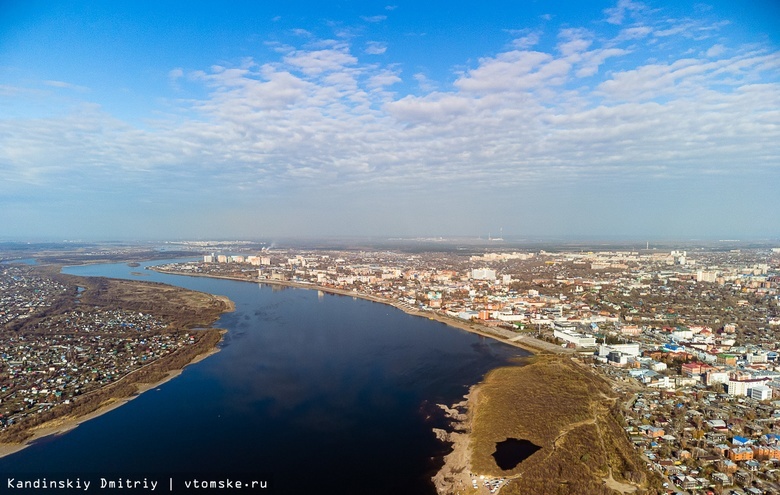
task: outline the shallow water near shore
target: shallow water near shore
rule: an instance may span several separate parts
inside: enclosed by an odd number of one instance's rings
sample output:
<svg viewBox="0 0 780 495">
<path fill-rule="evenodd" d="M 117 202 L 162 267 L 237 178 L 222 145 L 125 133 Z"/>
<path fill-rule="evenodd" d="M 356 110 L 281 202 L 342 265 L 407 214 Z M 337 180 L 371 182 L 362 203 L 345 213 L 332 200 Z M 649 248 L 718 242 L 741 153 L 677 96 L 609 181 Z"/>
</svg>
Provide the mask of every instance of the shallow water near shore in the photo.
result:
<svg viewBox="0 0 780 495">
<path fill-rule="evenodd" d="M 272 493 L 380 493 L 435 494 L 430 478 L 438 467 L 438 458 L 448 449 L 436 439 L 431 428 L 447 426 L 437 403 L 454 404 L 489 370 L 527 352 L 380 304 L 345 296 L 323 295 L 314 290 L 278 288 L 237 281 L 170 275 L 143 269 L 147 265 L 165 263 L 157 260 L 132 269 L 124 263 L 65 268 L 64 273 L 137 279 L 130 271 L 144 271 L 143 280 L 157 281 L 229 297 L 236 305 L 236 312 L 226 314 L 214 325 L 228 330 L 221 352 L 186 368 L 179 377 L 145 393 L 116 410 L 85 423 L 65 435 L 43 439 L 19 453 L 0 459 L 0 473 L 114 474 L 126 475 L 151 473 L 174 476 L 180 473 L 252 474 L 272 480 Z"/>
</svg>

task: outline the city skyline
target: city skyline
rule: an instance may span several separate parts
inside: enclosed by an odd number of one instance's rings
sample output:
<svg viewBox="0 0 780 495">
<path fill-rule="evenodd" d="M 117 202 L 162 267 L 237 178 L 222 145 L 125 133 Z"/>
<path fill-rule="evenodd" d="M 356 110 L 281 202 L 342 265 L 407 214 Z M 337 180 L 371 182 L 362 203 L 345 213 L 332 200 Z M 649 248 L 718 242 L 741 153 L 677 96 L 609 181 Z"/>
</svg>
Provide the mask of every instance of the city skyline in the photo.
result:
<svg viewBox="0 0 780 495">
<path fill-rule="evenodd" d="M 12 2 L 0 7 L 0 170 L 5 176 L 0 191 L 0 237 L 92 239 L 241 238 L 280 236 L 431 236 L 547 236 L 693 238 L 777 238 L 780 234 L 780 83 L 779 8 L 768 1 L 738 7 L 725 2 L 639 2 L 622 0 L 592 3 L 470 5 L 439 2 L 424 6 L 406 3 L 277 4 L 240 2 L 223 11 L 208 3 L 64 2 Z"/>
</svg>

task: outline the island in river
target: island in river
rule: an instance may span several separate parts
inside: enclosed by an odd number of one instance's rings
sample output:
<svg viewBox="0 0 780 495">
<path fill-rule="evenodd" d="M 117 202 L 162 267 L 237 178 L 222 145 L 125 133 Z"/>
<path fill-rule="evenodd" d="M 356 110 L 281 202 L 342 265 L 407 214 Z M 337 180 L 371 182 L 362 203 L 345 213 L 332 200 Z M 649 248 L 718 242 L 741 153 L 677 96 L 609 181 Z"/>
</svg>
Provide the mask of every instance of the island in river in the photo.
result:
<svg viewBox="0 0 780 495">
<path fill-rule="evenodd" d="M 0 323 L 0 456 L 17 451 L 37 438 L 66 431 L 91 418 L 110 410 L 179 373 L 185 366 L 216 351 L 223 333 L 220 329 L 208 328 L 225 312 L 232 311 L 233 303 L 225 298 L 157 283 L 71 276 L 60 273 L 60 266 L 37 266 L 8 264 L 0 267 L 0 282 L 4 295 Z"/>
</svg>

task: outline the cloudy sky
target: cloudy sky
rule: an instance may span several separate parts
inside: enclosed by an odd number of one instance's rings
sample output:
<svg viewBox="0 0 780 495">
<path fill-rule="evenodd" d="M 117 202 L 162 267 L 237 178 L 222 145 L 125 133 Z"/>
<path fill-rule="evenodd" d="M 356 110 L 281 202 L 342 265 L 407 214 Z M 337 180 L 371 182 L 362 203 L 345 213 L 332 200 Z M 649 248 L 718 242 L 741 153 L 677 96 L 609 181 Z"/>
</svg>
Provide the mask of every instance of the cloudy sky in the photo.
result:
<svg viewBox="0 0 780 495">
<path fill-rule="evenodd" d="M 744 2 L 724 1 L 420 2 L 395 1 L 269 2 L 23 1 L 0 2 L 0 239 L 98 239 L 249 238 L 275 236 L 484 236 L 501 231 L 507 237 L 780 238 L 780 8 L 774 0 Z"/>
</svg>

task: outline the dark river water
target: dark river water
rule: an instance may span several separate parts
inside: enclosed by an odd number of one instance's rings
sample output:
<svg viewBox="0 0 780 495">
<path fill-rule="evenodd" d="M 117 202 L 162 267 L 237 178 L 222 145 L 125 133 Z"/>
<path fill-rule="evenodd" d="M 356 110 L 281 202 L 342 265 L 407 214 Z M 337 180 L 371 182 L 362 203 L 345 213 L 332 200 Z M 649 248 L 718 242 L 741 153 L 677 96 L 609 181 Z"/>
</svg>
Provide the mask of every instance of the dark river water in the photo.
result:
<svg viewBox="0 0 780 495">
<path fill-rule="evenodd" d="M 10 492 L 5 480 L 91 480 L 87 493 L 149 493 L 140 485 L 133 489 L 99 489 L 110 480 L 158 481 L 157 492 L 203 493 L 207 491 L 185 488 L 185 480 L 224 480 L 268 481 L 268 488 L 234 489 L 234 493 L 435 494 L 431 479 L 448 447 L 438 442 L 430 429 L 447 425 L 436 403 L 453 404 L 489 371 L 527 352 L 377 303 L 305 289 L 281 289 L 244 282 L 160 274 L 144 269 L 145 263 L 140 267 L 115 264 L 65 268 L 65 273 L 158 281 L 228 297 L 236 303 L 236 311 L 223 316 L 215 325 L 228 330 L 220 352 L 185 369 L 179 377 L 143 394 L 122 407 L 83 424 L 68 434 L 47 438 L 18 453 L 0 459 L 0 493 Z"/>
</svg>

